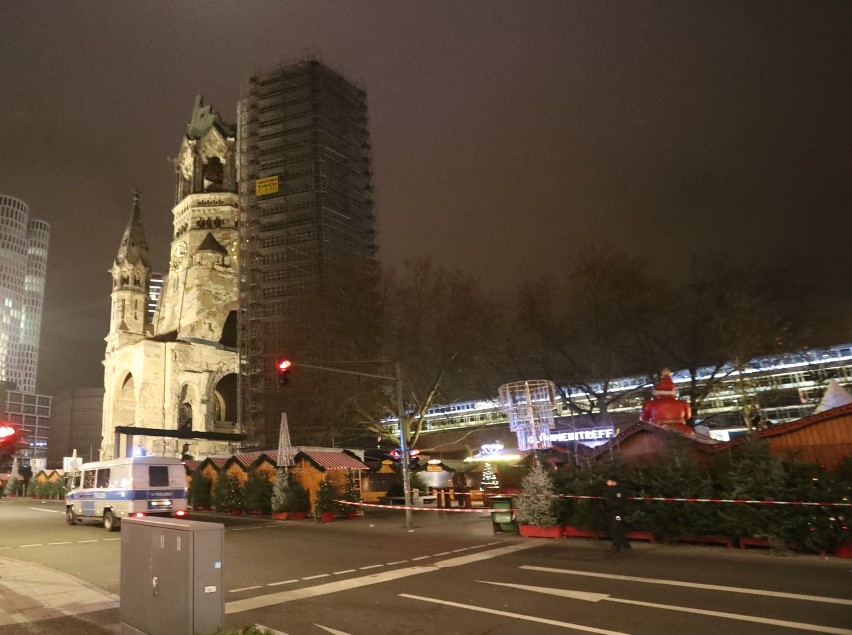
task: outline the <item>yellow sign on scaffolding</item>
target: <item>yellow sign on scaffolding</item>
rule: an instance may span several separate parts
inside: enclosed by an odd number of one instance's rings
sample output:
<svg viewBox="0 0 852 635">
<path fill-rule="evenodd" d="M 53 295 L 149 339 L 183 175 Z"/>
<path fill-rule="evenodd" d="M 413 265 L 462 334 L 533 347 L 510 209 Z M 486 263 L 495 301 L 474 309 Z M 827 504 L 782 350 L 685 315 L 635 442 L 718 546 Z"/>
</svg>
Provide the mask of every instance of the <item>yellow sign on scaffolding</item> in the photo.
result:
<svg viewBox="0 0 852 635">
<path fill-rule="evenodd" d="M 277 193 L 279 190 L 279 180 L 278 176 L 272 176 L 259 179 L 256 180 L 255 185 L 255 195 L 260 196 Z"/>
</svg>

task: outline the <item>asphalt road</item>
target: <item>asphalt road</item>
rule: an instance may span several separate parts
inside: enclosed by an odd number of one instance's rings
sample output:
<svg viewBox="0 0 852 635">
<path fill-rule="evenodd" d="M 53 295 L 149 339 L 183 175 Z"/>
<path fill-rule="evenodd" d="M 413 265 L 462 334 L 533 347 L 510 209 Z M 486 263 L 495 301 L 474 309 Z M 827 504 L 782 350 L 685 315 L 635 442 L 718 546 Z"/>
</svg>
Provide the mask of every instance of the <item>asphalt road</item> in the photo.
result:
<svg viewBox="0 0 852 635">
<path fill-rule="evenodd" d="M 396 512 L 373 512 L 362 518 L 322 525 L 310 521 L 276 522 L 267 519 L 198 514 L 193 518 L 225 523 L 226 625 L 260 624 L 288 634 L 444 633 L 448 634 L 601 633 L 719 635 L 793 633 L 852 633 L 852 561 L 820 556 L 693 546 L 669 546 L 635 543 L 632 551 L 612 554 L 603 541 L 523 539 L 509 534 L 492 534 L 487 516 L 425 512 L 415 514 L 414 531 L 407 531 Z M 119 593 L 120 533 L 109 533 L 97 525 L 66 526 L 60 501 L 0 500 L 0 555 L 37 562 L 68 572 L 113 593 Z"/>
</svg>

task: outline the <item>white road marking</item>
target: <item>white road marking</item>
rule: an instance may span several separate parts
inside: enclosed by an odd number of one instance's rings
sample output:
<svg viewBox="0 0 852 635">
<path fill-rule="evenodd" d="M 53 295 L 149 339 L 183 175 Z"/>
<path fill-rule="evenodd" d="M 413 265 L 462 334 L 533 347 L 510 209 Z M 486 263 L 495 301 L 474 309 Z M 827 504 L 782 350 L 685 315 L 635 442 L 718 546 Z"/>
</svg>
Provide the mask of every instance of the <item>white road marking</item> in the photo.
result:
<svg viewBox="0 0 852 635">
<path fill-rule="evenodd" d="M 451 553 L 456 553 L 468 550 L 468 548 L 459 548 L 461 549 L 456 549 L 451 551 Z"/>
<path fill-rule="evenodd" d="M 312 576 L 304 577 L 303 576 L 302 580 L 311 580 L 330 576 L 330 574 L 324 573 L 325 574 L 320 574 Z"/>
<path fill-rule="evenodd" d="M 80 540 L 82 541 L 77 541 L 78 544 L 90 543 L 94 543 L 99 541 L 97 540 Z"/>
<path fill-rule="evenodd" d="M 346 632 L 333 629 L 318 624 L 314 624 L 314 625 L 323 630 L 334 635 L 350 635 L 350 634 Z"/>
<path fill-rule="evenodd" d="M 107 538 L 103 540 L 106 541 L 119 541 L 122 539 L 120 538 Z"/>
<path fill-rule="evenodd" d="M 36 508 L 30 507 L 27 509 L 44 512 L 51 513 L 59 513 L 64 514 L 66 510 L 57 510 L 41 508 Z"/>
<path fill-rule="evenodd" d="M 430 558 L 431 556 L 422 556 L 420 557 L 413 558 L 410 560 L 414 561 L 418 561 Z"/>
<path fill-rule="evenodd" d="M 335 572 L 333 572 L 332 575 L 341 575 L 349 573 L 352 573 L 358 571 L 355 569 L 350 569 L 341 571 Z"/>
<path fill-rule="evenodd" d="M 443 552 L 441 552 L 439 553 L 433 554 L 434 557 L 445 556 L 445 555 L 449 555 L 453 552 L 447 551 Z"/>
<path fill-rule="evenodd" d="M 488 551 L 448 559 L 429 566 L 415 566 L 393 570 L 321 584 L 301 589 L 297 589 L 233 601 L 226 603 L 226 614 L 232 614 L 288 602 L 382 583 L 438 570 L 467 564 L 539 546 L 541 543 L 519 543 Z"/>
<path fill-rule="evenodd" d="M 234 589 L 231 589 L 227 592 L 232 593 L 236 593 L 244 591 L 257 589 L 262 588 L 260 585 L 254 585 L 256 586 L 252 586 Z"/>
<path fill-rule="evenodd" d="M 835 635 L 852 635 L 852 630 L 769 618 L 680 606 L 616 598 L 606 594 L 593 593 L 516 584 L 485 581 L 478 581 L 483 583 L 569 598 L 594 602 L 605 601 L 674 611 L 770 625 L 822 633 L 829 633 Z"/>
<path fill-rule="evenodd" d="M 417 600 L 459 608 L 505 617 L 572 629 L 603 635 L 628 635 L 621 632 L 602 629 L 528 615 L 521 614 L 476 606 L 466 605 L 454 602 L 406 594 L 401 594 L 398 596 L 410 599 Z"/>
<path fill-rule="evenodd" d="M 270 583 L 268 583 L 267 586 L 276 586 L 298 582 L 298 579 L 293 579 L 289 580 L 281 581 Z"/>
<path fill-rule="evenodd" d="M 255 624 L 254 627 L 259 631 L 265 634 L 269 632 L 269 635 L 288 635 L 285 633 L 259 624 Z"/>
<path fill-rule="evenodd" d="M 43 543 L 37 543 L 33 544 L 29 544 L 19 545 L 19 548 L 36 547 L 44 546 L 43 545 Z"/>
<path fill-rule="evenodd" d="M 847 605 L 852 605 L 852 600 L 830 597 L 796 594 L 758 589 L 754 589 L 697 583 L 675 580 L 670 580 L 598 573 L 582 571 L 523 565 L 521 569 L 580 576 L 613 579 L 635 582 L 701 589 L 788 599 Z"/>
<path fill-rule="evenodd" d="M 402 561 L 398 561 L 390 562 L 386 563 L 387 566 L 392 566 L 405 563 L 409 561 L 407 560 L 400 560 Z"/>
<path fill-rule="evenodd" d="M 371 565 L 358 568 L 361 570 L 366 570 L 376 568 L 384 567 L 386 565 L 382 564 L 374 564 L 376 565 Z"/>
<path fill-rule="evenodd" d="M 54 542 L 46 543 L 49 545 L 59 545 L 72 544 L 72 542 L 70 541 L 67 541 L 63 542 Z"/>
</svg>

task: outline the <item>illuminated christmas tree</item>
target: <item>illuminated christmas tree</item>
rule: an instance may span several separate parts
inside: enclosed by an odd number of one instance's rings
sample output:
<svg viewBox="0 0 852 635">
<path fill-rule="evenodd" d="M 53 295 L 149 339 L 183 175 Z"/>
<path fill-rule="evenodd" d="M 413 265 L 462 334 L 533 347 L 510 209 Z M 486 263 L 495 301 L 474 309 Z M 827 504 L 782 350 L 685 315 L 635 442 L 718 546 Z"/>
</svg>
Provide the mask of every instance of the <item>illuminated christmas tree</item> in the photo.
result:
<svg viewBox="0 0 852 635">
<path fill-rule="evenodd" d="M 496 474 L 493 469 L 492 465 L 489 463 L 485 463 L 481 481 L 481 485 L 482 489 L 499 489 L 500 485 Z"/>
</svg>

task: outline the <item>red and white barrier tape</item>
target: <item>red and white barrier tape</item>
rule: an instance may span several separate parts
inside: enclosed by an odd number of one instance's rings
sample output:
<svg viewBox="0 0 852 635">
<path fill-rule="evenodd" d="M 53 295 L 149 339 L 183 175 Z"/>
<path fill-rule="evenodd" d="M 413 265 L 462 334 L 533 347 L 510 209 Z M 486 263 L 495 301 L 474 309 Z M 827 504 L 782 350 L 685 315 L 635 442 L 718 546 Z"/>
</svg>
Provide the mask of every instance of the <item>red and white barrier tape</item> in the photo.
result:
<svg viewBox="0 0 852 635">
<path fill-rule="evenodd" d="M 427 511 L 435 511 L 461 513 L 490 513 L 495 510 L 489 507 L 487 508 L 455 508 L 433 507 L 416 506 L 394 505 L 379 504 L 347 501 L 341 501 L 334 501 L 344 505 L 350 505 L 363 507 L 389 509 L 402 510 Z M 497 511 L 511 511 L 508 509 L 501 509 Z"/>
<path fill-rule="evenodd" d="M 644 497 L 628 496 L 627 500 L 640 501 L 688 502 L 715 503 L 736 503 L 759 504 L 766 504 L 800 506 L 841 507 L 849 507 L 852 503 L 848 502 L 813 502 L 791 501 L 760 500 L 738 499 L 716 499 L 694 498 L 656 497 Z M 560 494 L 555 496 L 561 498 L 586 499 L 600 499 L 603 497 L 597 496 L 571 495 Z"/>
<path fill-rule="evenodd" d="M 640 497 L 628 496 L 627 499 L 633 501 L 691 502 L 704 503 L 735 503 L 798 506 L 831 507 L 850 507 L 852 503 L 846 502 L 815 502 L 733 499 L 678 498 L 672 497 Z M 424 511 L 435 511 L 459 513 L 490 513 L 494 511 L 511 511 L 507 509 L 486 507 L 482 508 L 455 508 L 395 505 L 368 503 L 337 500 L 338 504 L 373 508 L 403 510 Z M 558 498 L 598 500 L 604 498 L 599 496 L 558 494 L 553 497 Z"/>
</svg>

